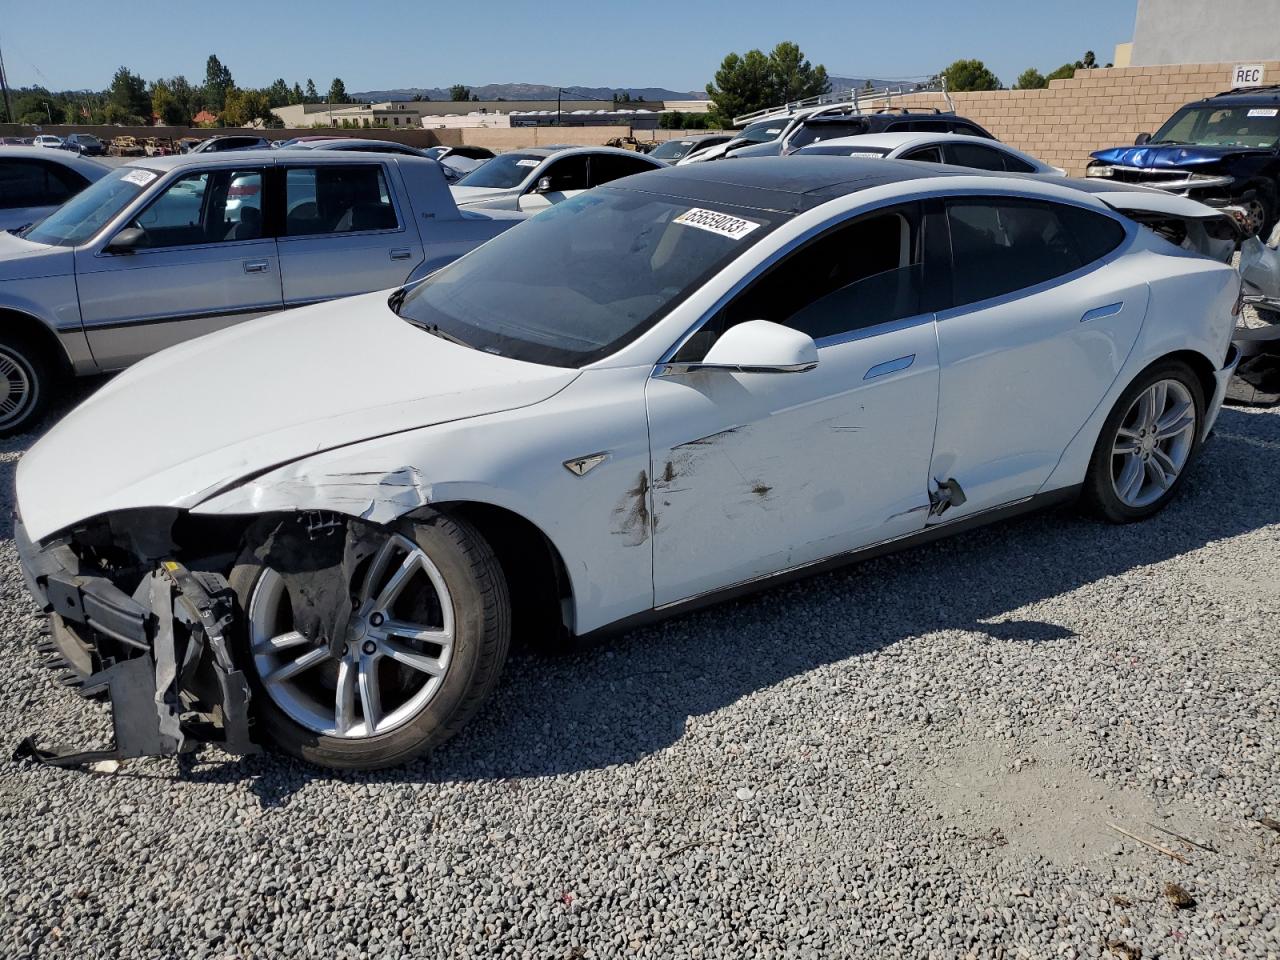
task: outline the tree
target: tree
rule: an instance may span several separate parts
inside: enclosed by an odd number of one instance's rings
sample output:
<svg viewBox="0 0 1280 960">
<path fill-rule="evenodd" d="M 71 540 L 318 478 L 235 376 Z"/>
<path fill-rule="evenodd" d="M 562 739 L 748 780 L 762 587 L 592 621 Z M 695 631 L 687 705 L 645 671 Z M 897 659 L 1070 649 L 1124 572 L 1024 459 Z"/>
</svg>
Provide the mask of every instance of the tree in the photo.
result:
<svg viewBox="0 0 1280 960">
<path fill-rule="evenodd" d="M 328 103 L 332 105 L 336 103 L 349 103 L 349 98 L 345 86 L 340 78 L 335 77 L 331 84 L 328 94 Z"/>
<path fill-rule="evenodd" d="M 147 91 L 146 84 L 142 77 L 132 72 L 122 65 L 114 74 L 109 94 L 109 103 L 115 107 L 118 116 L 130 118 L 124 122 L 140 123 L 148 123 L 152 109 L 151 98 Z"/>
<path fill-rule="evenodd" d="M 303 103 L 319 103 L 319 95 L 315 84 L 313 80 L 309 78 L 306 84 L 306 90 Z"/>
<path fill-rule="evenodd" d="M 211 54 L 208 58 L 206 64 L 206 75 L 204 87 L 204 106 L 212 112 L 220 113 L 224 107 L 228 93 L 234 85 L 230 70 L 222 64 L 217 56 Z"/>
<path fill-rule="evenodd" d="M 741 56 L 732 52 L 725 57 L 713 80 L 705 89 L 715 105 L 715 119 L 731 120 L 735 116 L 784 102 L 808 98 L 829 92 L 830 84 L 824 65 L 813 66 L 794 42 L 779 42 L 768 56 L 759 50 L 751 50 Z"/>
<path fill-rule="evenodd" d="M 774 104 L 771 64 L 768 59 L 760 50 L 750 50 L 743 56 L 731 52 L 723 60 L 712 82 L 707 84 L 706 90 L 713 103 L 715 115 L 728 121 L 736 116 L 766 107 Z"/>
<path fill-rule="evenodd" d="M 1076 63 L 1077 64 L 1068 63 L 1063 65 L 1046 76 L 1046 82 L 1058 79 L 1069 79 L 1073 78 L 1076 70 L 1082 64 Z"/>
<path fill-rule="evenodd" d="M 1088 49 L 1085 53 L 1080 65 L 1085 69 L 1093 69 L 1097 67 L 1096 57 L 1094 51 Z"/>
<path fill-rule="evenodd" d="M 1040 89 L 1048 86 L 1048 79 L 1035 68 L 1027 68 L 1018 78 L 1013 89 Z"/>
<path fill-rule="evenodd" d="M 228 91 L 223 111 L 219 115 L 223 126 L 246 126 L 258 121 L 265 127 L 275 118 L 271 111 L 269 93 L 264 90 L 244 90 L 234 87 Z"/>
<path fill-rule="evenodd" d="M 291 105 L 295 105 L 304 103 L 304 94 L 300 85 L 296 81 L 290 91 L 288 103 Z"/>
<path fill-rule="evenodd" d="M 982 61 L 974 59 L 962 59 L 956 61 L 943 70 L 941 75 L 945 78 L 948 90 L 954 92 L 995 90 L 1000 89 L 1000 80 L 985 65 Z"/>
<path fill-rule="evenodd" d="M 775 96 L 782 102 L 790 102 L 828 93 L 830 89 L 830 83 L 824 65 L 813 66 L 804 56 L 798 45 L 788 40 L 776 45 L 770 56 Z"/>
<path fill-rule="evenodd" d="M 290 90 L 283 78 L 277 78 L 266 91 L 272 107 L 276 107 L 283 106 L 289 103 L 290 94 Z"/>
<path fill-rule="evenodd" d="M 459 102 L 471 100 L 471 92 L 470 88 L 462 84 L 455 84 L 450 87 L 450 101 Z"/>
<path fill-rule="evenodd" d="M 874 89 L 871 79 L 866 79 L 866 80 L 862 88 L 867 91 L 870 91 Z"/>
</svg>

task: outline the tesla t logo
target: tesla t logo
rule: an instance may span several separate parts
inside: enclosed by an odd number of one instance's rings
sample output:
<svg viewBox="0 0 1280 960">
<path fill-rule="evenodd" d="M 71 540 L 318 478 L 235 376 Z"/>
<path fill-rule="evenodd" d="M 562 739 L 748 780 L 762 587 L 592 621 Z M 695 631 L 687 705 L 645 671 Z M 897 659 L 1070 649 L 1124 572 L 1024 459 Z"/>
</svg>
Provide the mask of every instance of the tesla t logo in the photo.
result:
<svg viewBox="0 0 1280 960">
<path fill-rule="evenodd" d="M 1235 65 L 1231 75 L 1231 84 L 1232 88 L 1261 86 L 1264 82 L 1265 68 L 1264 64 L 1253 64 L 1251 65 Z"/>
</svg>

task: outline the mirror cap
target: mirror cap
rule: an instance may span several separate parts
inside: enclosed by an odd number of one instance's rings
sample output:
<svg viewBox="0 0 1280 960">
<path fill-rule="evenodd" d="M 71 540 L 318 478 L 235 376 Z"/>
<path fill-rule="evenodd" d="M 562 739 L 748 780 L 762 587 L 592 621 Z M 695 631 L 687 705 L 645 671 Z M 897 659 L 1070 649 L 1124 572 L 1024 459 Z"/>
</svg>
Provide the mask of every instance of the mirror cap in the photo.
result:
<svg viewBox="0 0 1280 960">
<path fill-rule="evenodd" d="M 720 336 L 710 349 L 701 363 L 693 365 L 702 368 L 724 368 L 747 372 L 798 372 L 816 367 L 819 359 L 816 344 L 810 336 L 794 329 L 766 320 L 758 319 L 737 324 Z"/>
</svg>

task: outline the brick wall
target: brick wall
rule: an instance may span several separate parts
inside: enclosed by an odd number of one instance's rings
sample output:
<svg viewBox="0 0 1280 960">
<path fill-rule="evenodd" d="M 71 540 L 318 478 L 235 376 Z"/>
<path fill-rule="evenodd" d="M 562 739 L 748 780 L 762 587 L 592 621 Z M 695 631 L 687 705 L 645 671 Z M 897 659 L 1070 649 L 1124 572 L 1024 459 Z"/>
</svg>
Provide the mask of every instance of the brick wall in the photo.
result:
<svg viewBox="0 0 1280 960">
<path fill-rule="evenodd" d="M 1003 141 L 1073 175 L 1082 175 L 1090 152 L 1112 146 L 1130 144 L 1139 132 L 1154 132 L 1180 105 L 1227 90 L 1232 63 L 1219 63 L 1078 70 L 1073 79 L 1053 80 L 1047 89 L 954 93 L 955 111 L 981 124 Z M 942 96 L 934 94 L 914 94 L 893 99 L 894 106 L 947 108 Z M 1280 60 L 1266 65 L 1267 77 L 1280 78 Z"/>
</svg>

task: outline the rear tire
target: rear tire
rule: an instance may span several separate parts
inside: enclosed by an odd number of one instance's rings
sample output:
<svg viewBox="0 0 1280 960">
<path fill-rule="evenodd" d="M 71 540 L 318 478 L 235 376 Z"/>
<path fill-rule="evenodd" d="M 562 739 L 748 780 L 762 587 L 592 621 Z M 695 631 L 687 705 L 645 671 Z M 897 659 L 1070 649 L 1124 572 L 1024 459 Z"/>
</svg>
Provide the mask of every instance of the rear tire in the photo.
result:
<svg viewBox="0 0 1280 960">
<path fill-rule="evenodd" d="M 19 335 L 2 335 L 0 339 L 0 437 L 5 437 L 28 430 L 40 417 L 47 407 L 53 387 L 54 369 L 45 350 L 27 337 Z"/>
<path fill-rule="evenodd" d="M 237 649 L 250 681 L 259 734 L 265 741 L 302 760 L 331 768 L 370 769 L 401 765 L 433 750 L 454 735 L 474 716 L 497 683 L 510 643 L 510 608 L 506 581 L 490 547 L 469 523 L 438 514 L 387 528 L 387 553 L 386 568 L 392 574 L 410 562 L 416 548 L 427 560 L 403 582 L 394 600 L 380 601 L 386 578 L 373 576 L 378 559 L 354 578 L 365 585 L 350 585 L 355 607 L 364 593 L 380 595 L 363 602 L 354 615 L 369 632 L 353 640 L 341 661 L 320 657 L 306 675 L 309 687 L 298 691 L 271 677 L 268 667 L 307 656 L 318 647 L 304 644 L 276 653 L 270 652 L 271 634 L 292 629 L 292 599 L 286 591 L 268 617 L 278 624 L 263 632 L 262 604 L 271 600 L 264 591 L 282 592 L 272 553 L 259 557 L 275 525 L 257 524 L 248 533 L 243 551 L 229 578 L 243 610 L 237 625 Z M 437 644 L 394 630 L 409 610 L 433 610 L 441 634 L 452 633 L 447 644 Z M 424 614 L 403 625 L 424 627 L 432 617 Z M 381 693 L 367 694 L 365 676 L 372 676 Z M 414 662 L 431 664 L 433 672 L 405 665 Z"/>
<path fill-rule="evenodd" d="M 1089 511 L 1112 523 L 1127 523 L 1145 519 L 1161 511 L 1175 496 L 1198 452 L 1205 413 L 1205 402 L 1199 378 L 1187 363 L 1176 360 L 1164 360 L 1150 366 L 1123 392 L 1104 423 L 1091 460 L 1082 493 L 1083 503 Z"/>
</svg>

